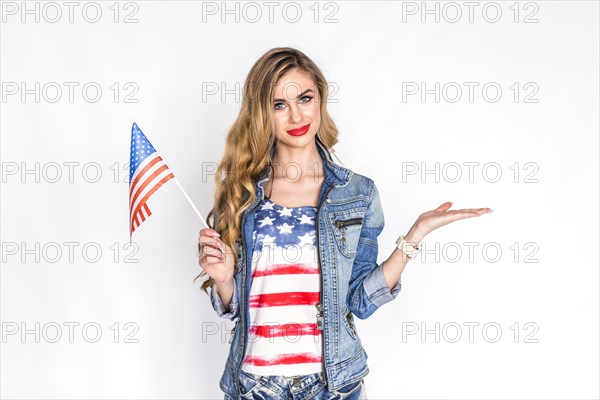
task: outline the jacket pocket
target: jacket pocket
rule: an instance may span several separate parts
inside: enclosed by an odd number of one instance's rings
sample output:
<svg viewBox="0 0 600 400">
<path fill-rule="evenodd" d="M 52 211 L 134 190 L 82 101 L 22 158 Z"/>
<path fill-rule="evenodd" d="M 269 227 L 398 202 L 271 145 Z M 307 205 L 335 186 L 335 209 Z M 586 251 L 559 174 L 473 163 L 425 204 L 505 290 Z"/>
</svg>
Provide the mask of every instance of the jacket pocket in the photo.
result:
<svg viewBox="0 0 600 400">
<path fill-rule="evenodd" d="M 338 248 L 343 255 L 349 258 L 353 258 L 356 253 L 358 245 L 364 217 L 364 211 L 358 209 L 358 211 L 338 213 L 332 213 L 331 216 L 332 228 Z"/>
<path fill-rule="evenodd" d="M 358 337 L 354 321 L 354 317 L 351 311 L 348 309 L 346 305 L 343 308 L 342 316 L 343 322 L 344 325 L 352 338 L 357 339 Z"/>
<path fill-rule="evenodd" d="M 341 399 L 354 398 L 358 398 L 354 395 L 361 393 L 364 388 L 364 379 L 361 379 L 336 390 L 332 390 L 331 393 L 338 397 L 335 397 Z M 361 400 L 363 397 L 361 394 Z"/>
<path fill-rule="evenodd" d="M 240 385 L 241 392 L 241 397 L 245 399 L 251 399 L 255 398 L 254 393 L 258 390 L 263 386 L 263 378 L 254 374 L 250 374 L 242 370 L 240 373 L 238 380 Z"/>
</svg>

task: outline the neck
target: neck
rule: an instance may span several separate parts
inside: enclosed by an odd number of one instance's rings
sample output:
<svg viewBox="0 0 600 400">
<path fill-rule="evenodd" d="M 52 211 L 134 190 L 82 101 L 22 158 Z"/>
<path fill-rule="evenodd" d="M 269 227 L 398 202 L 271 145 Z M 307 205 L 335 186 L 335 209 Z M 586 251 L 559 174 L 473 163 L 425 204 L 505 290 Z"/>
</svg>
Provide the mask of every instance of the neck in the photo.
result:
<svg viewBox="0 0 600 400">
<path fill-rule="evenodd" d="M 323 175 L 323 161 L 315 143 L 311 145 L 299 148 L 284 145 L 280 142 L 273 157 L 272 162 L 276 177 L 284 177 L 293 180 L 298 180 L 307 177 L 318 177 Z"/>
</svg>

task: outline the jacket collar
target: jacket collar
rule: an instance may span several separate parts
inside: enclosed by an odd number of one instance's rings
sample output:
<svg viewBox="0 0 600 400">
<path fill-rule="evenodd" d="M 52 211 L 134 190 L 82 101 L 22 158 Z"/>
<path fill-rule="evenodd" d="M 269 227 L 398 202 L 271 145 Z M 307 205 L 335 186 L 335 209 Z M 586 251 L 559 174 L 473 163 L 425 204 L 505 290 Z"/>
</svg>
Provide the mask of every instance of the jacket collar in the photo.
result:
<svg viewBox="0 0 600 400">
<path fill-rule="evenodd" d="M 341 187 L 348 184 L 354 172 L 333 162 L 331 155 L 324 145 L 317 137 L 316 142 L 318 151 L 323 161 L 325 178 L 324 176 L 324 184 L 333 187 Z M 271 177 L 271 168 L 267 168 L 267 172 L 264 173 L 257 183 L 257 189 L 255 198 L 253 202 L 242 214 L 242 218 L 261 201 L 264 199 L 264 190 L 263 185 Z M 270 151 L 271 160 L 275 152 L 276 144 L 274 143 Z M 244 202 L 247 198 L 247 192 L 244 196 Z"/>
</svg>

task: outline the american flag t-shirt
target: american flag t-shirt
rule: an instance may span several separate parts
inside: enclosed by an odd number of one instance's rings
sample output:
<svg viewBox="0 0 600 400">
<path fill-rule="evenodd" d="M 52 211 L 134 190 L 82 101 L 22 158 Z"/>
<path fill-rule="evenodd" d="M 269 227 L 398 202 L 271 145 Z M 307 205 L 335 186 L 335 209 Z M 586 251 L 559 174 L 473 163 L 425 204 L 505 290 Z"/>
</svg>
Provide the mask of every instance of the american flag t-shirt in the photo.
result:
<svg viewBox="0 0 600 400">
<path fill-rule="evenodd" d="M 250 324 L 248 343 L 242 366 L 243 371 L 258 375 L 280 375 L 284 376 L 305 375 L 322 371 L 322 333 L 317 328 L 317 305 L 320 301 L 320 273 L 316 238 L 315 221 L 317 208 L 309 206 L 287 208 L 274 203 L 268 197 L 263 200 L 259 209 L 255 215 L 255 230 L 253 234 L 253 248 L 251 286 L 249 302 Z"/>
</svg>

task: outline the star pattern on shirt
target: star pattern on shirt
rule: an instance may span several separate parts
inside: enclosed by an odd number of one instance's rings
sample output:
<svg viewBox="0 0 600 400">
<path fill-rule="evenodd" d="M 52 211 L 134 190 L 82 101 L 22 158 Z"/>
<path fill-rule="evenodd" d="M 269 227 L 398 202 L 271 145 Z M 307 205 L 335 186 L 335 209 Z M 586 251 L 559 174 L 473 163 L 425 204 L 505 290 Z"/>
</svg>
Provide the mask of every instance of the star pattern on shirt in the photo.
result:
<svg viewBox="0 0 600 400">
<path fill-rule="evenodd" d="M 315 218 L 306 214 L 301 214 L 303 215 L 299 218 L 298 219 L 300 220 L 300 224 L 314 224 L 314 222 L 310 219 Z"/>
<path fill-rule="evenodd" d="M 276 246 L 281 247 L 314 245 L 316 241 L 315 221 L 317 208 L 312 206 L 294 207 L 289 207 L 281 206 L 273 202 L 266 197 L 262 202 L 255 215 L 255 228 L 253 232 L 253 240 L 255 244 L 255 249 L 260 251 L 263 246 Z"/>
<path fill-rule="evenodd" d="M 285 207 L 281 208 L 283 209 L 278 210 L 280 216 L 292 216 L 292 209 Z"/>
<path fill-rule="evenodd" d="M 300 240 L 300 246 L 309 245 L 313 245 L 314 238 L 313 234 L 312 236 L 309 232 L 307 232 L 303 235 L 298 237 Z"/>
<path fill-rule="evenodd" d="M 263 246 L 267 245 L 271 245 L 275 243 L 275 241 L 276 237 L 273 237 L 267 234 L 261 239 Z"/>
<path fill-rule="evenodd" d="M 266 225 L 273 225 L 273 221 L 275 221 L 275 218 L 272 218 L 268 216 L 266 216 L 266 217 L 259 221 L 260 223 L 261 221 L 260 227 L 262 227 Z"/>
<path fill-rule="evenodd" d="M 263 210 L 274 210 L 274 203 L 270 202 L 264 202 L 261 208 L 261 212 Z"/>
<path fill-rule="evenodd" d="M 291 234 L 292 232 L 292 228 L 296 227 L 294 226 L 296 225 L 289 225 L 287 222 L 283 224 L 278 226 L 279 232 L 280 234 L 289 233 Z"/>
</svg>

